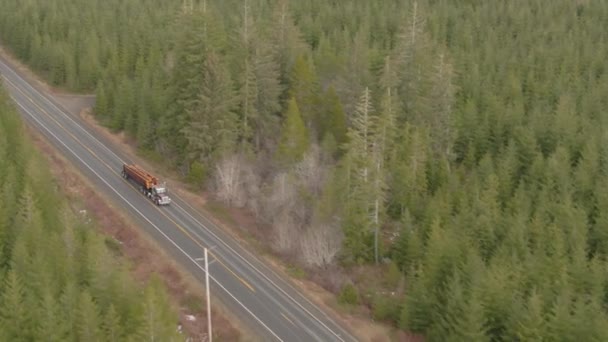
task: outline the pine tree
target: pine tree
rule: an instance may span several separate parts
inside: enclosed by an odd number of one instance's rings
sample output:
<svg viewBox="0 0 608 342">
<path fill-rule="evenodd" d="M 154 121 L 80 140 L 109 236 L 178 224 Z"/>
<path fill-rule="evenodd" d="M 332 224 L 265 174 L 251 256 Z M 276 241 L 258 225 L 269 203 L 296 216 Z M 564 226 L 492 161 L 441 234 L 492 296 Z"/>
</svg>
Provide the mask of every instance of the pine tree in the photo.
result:
<svg viewBox="0 0 608 342">
<path fill-rule="evenodd" d="M 257 125 L 260 121 L 260 113 L 257 111 L 258 107 L 258 85 L 256 71 L 255 53 L 254 48 L 258 40 L 258 32 L 254 23 L 249 0 L 243 1 L 243 10 L 241 13 L 240 24 L 235 40 L 235 44 L 236 48 L 233 55 L 234 70 L 238 76 L 235 78 L 238 90 L 240 121 L 241 125 L 239 131 L 241 148 L 246 149 L 253 146 L 257 150 L 259 147 L 260 140 L 257 134 Z"/>
<path fill-rule="evenodd" d="M 188 141 L 188 150 L 191 160 L 205 163 L 234 150 L 237 139 L 237 119 L 234 111 L 236 103 L 236 98 L 233 92 L 230 76 L 218 58 L 213 52 L 209 52 L 206 58 L 203 71 L 204 77 L 198 106 L 192 110 L 188 112 L 189 124 L 183 128 L 182 132 Z"/>
<path fill-rule="evenodd" d="M 254 66 L 248 56 L 244 63 L 244 70 L 242 74 L 240 82 L 239 97 L 240 108 L 241 116 L 240 121 L 241 123 L 240 134 L 242 142 L 252 144 L 257 150 L 259 139 L 256 139 L 257 135 L 256 124 L 259 118 L 259 114 L 257 111 L 257 81 Z"/>
<path fill-rule="evenodd" d="M 433 308 L 435 299 L 430 287 L 426 286 L 427 279 L 422 271 L 417 271 L 420 272 L 412 280 L 402 306 L 399 324 L 399 327 L 404 330 L 409 330 L 415 332 L 423 332 L 429 328 L 433 321 Z"/>
<path fill-rule="evenodd" d="M 100 340 L 102 335 L 100 331 L 101 323 L 99 311 L 96 304 L 88 291 L 84 290 L 80 294 L 78 298 L 78 302 L 76 326 L 76 335 L 78 340 L 85 341 L 96 341 Z"/>
<path fill-rule="evenodd" d="M 311 60 L 301 54 L 296 60 L 292 69 L 290 78 L 289 91 L 288 93 L 290 98 L 295 98 L 301 111 L 303 121 L 305 122 L 307 128 L 316 132 L 319 130 L 319 124 L 316 120 L 318 116 L 316 114 L 317 107 L 319 103 L 319 87 L 317 77 Z"/>
<path fill-rule="evenodd" d="M 36 340 L 55 341 L 59 342 L 68 340 L 71 336 L 67 326 L 62 318 L 62 311 L 57 300 L 50 291 L 45 291 L 42 302 L 40 306 L 41 315 L 36 323 L 37 323 L 36 336 Z"/>
<path fill-rule="evenodd" d="M 109 115 L 109 105 L 104 82 L 100 81 L 96 89 L 96 94 L 95 105 L 94 110 L 98 117 L 106 116 Z"/>
<path fill-rule="evenodd" d="M 352 125 L 347 133 L 348 141 L 345 148 L 347 155 L 344 161 L 348 179 L 345 218 L 343 225 L 345 233 L 345 251 L 355 259 L 365 261 L 375 254 L 371 244 L 375 239 L 372 235 L 376 228 L 374 214 L 376 195 L 374 188 L 375 184 L 373 174 L 375 169 L 373 145 L 374 141 L 373 130 L 373 110 L 369 88 L 366 88 L 360 99 L 355 115 L 352 119 Z"/>
<path fill-rule="evenodd" d="M 5 198 L 0 201 L 0 246 L 4 247 L 8 241 L 6 241 L 8 237 L 9 225 L 8 207 L 5 202 Z M 4 185 L 1 175 L 0 178 L 0 189 L 4 189 Z M 0 248 L 0 258 L 4 257 L 1 247 Z M 4 260 L 0 259 L 0 267 L 4 264 Z M 0 173 L 3 168 L 8 166 L 0 165 Z"/>
<path fill-rule="evenodd" d="M 171 76 L 169 93 L 170 102 L 167 110 L 161 113 L 157 133 L 159 141 L 178 157 L 182 157 L 186 151 L 187 139 L 181 134 L 175 134 L 187 125 L 187 113 L 198 109 L 203 77 L 203 67 L 207 45 L 204 39 L 204 22 L 201 17 L 185 13 L 176 21 L 176 28 L 178 32 L 177 43 L 177 52 L 175 66 Z"/>
<path fill-rule="evenodd" d="M 425 130 L 414 127 L 406 123 L 396 134 L 395 140 L 403 142 L 396 145 L 389 160 L 389 166 L 391 177 L 388 187 L 390 189 L 389 200 L 389 208 L 392 216 L 399 217 L 404 211 L 408 210 L 415 215 L 424 207 L 424 200 L 428 194 L 428 183 L 427 172 L 429 156 L 428 148 L 428 136 Z"/>
<path fill-rule="evenodd" d="M 369 29 L 368 23 L 362 23 L 360 27 L 352 28 L 350 32 L 346 31 L 344 33 L 345 37 L 342 38 L 344 44 L 339 51 L 339 59 L 344 60 L 343 65 L 344 71 L 340 73 L 337 82 L 336 89 L 341 99 L 344 99 L 344 111 L 350 115 L 355 111 L 359 100 L 360 94 L 364 92 L 366 87 L 373 82 L 370 70 L 370 55 L 371 53 L 368 29 Z M 350 36 L 354 31 L 354 37 Z"/>
<path fill-rule="evenodd" d="M 261 151 L 263 147 L 269 146 L 263 143 L 278 129 L 279 114 L 281 110 L 281 96 L 284 90 L 281 84 L 280 73 L 280 65 L 275 56 L 269 43 L 264 40 L 262 40 L 255 49 L 255 53 L 252 55 L 256 83 L 257 95 L 257 99 L 255 103 L 258 116 L 255 122 L 255 142 L 256 150 Z"/>
<path fill-rule="evenodd" d="M 340 47 L 338 42 L 333 41 L 325 32 L 320 36 L 318 45 L 314 53 L 314 58 L 321 84 L 326 84 L 327 81 L 339 79 L 341 75 L 342 62 L 339 56 L 339 52 Z"/>
<path fill-rule="evenodd" d="M 524 315 L 521 316 L 517 323 L 515 334 L 521 341 L 536 340 L 540 340 L 545 336 L 547 336 L 545 319 L 543 313 L 543 306 L 542 299 L 536 291 L 533 291 L 526 306 Z"/>
<path fill-rule="evenodd" d="M 66 76 L 65 53 L 63 47 L 56 45 L 52 47 L 50 45 L 46 45 L 50 48 L 50 54 L 49 58 L 51 66 L 50 67 L 50 79 L 53 84 L 56 85 L 64 84 L 66 80 Z"/>
<path fill-rule="evenodd" d="M 447 60 L 447 58 L 443 53 L 439 55 L 439 60 L 435 68 L 432 80 L 432 88 L 430 92 L 433 99 L 431 106 L 430 118 L 427 119 L 431 128 L 431 134 L 433 141 L 433 149 L 436 155 L 442 156 L 448 163 L 452 158 L 452 149 L 454 134 L 452 114 L 454 97 L 454 91 L 452 83 L 453 73 L 451 64 Z"/>
<path fill-rule="evenodd" d="M 387 198 L 387 186 L 388 172 L 386 164 L 390 160 L 389 151 L 393 150 L 396 127 L 396 108 L 393 96 L 393 82 L 386 81 L 386 93 L 383 98 L 380 109 L 380 114 L 374 119 L 371 132 L 373 137 L 371 156 L 373 164 L 373 170 L 372 174 L 373 184 L 372 186 L 374 199 L 373 212 L 375 262 L 378 263 L 378 255 L 379 231 L 384 219 L 385 210 L 385 206 Z M 391 73 L 390 60 L 388 57 L 385 64 L 385 72 L 387 75 Z"/>
<path fill-rule="evenodd" d="M 136 137 L 138 129 L 138 116 L 140 111 L 146 109 L 144 108 L 140 109 L 139 106 L 141 102 L 136 99 L 142 97 L 137 95 L 144 86 L 144 81 L 140 78 L 136 78 L 126 84 L 122 94 L 120 95 L 130 97 L 128 100 L 118 101 L 117 106 L 117 110 L 120 111 L 123 107 L 123 117 L 124 119 L 123 128 L 126 134 L 130 137 Z"/>
<path fill-rule="evenodd" d="M 423 29 L 425 21 L 417 2 L 414 2 L 411 11 L 410 15 L 399 36 L 395 47 L 396 55 L 395 60 L 397 64 L 396 69 L 399 76 L 399 85 L 398 90 L 401 98 L 405 116 L 400 119 L 406 119 L 418 123 L 422 123 L 429 114 L 430 71 L 430 65 L 431 55 L 429 49 L 429 44 L 427 36 Z"/>
<path fill-rule="evenodd" d="M 63 312 L 62 318 L 69 331 L 75 336 L 77 320 L 78 320 L 77 316 L 78 298 L 79 294 L 77 286 L 75 280 L 70 279 L 63 287 L 62 291 L 59 297 L 59 303 L 62 308 Z"/>
<path fill-rule="evenodd" d="M 31 322 L 28 322 L 28 316 L 27 309 L 24 304 L 26 294 L 21 280 L 19 276 L 15 271 L 9 270 L 6 274 L 2 292 L 1 301 L 2 305 L 0 307 L 1 326 L 5 336 L 11 341 L 28 340 L 31 336 Z"/>
<path fill-rule="evenodd" d="M 310 144 L 308 131 L 300 115 L 298 104 L 295 98 L 291 98 L 289 102 L 282 129 L 277 152 L 277 158 L 283 165 L 287 166 L 292 165 L 301 159 L 306 151 L 308 150 Z"/>
<path fill-rule="evenodd" d="M 573 334 L 573 314 L 572 295 L 567 285 L 559 290 L 554 303 L 549 311 L 547 321 L 548 319 L 547 328 L 548 330 L 547 337 L 555 339 L 554 340 L 576 338 Z"/>
<path fill-rule="evenodd" d="M 78 77 L 78 89 L 90 89 L 96 84 L 101 66 L 99 59 L 101 56 L 99 49 L 99 41 L 95 33 L 86 34 L 87 38 L 84 45 L 83 53 L 79 56 L 79 60 L 77 73 Z"/>
<path fill-rule="evenodd" d="M 107 310 L 104 316 L 103 323 L 102 327 L 104 335 L 106 341 L 115 342 L 121 341 L 122 339 L 120 319 L 112 303 Z"/>
<path fill-rule="evenodd" d="M 135 96 L 133 81 L 124 78 L 115 91 L 115 105 L 110 125 L 113 130 L 121 130 L 126 129 L 129 133 L 133 132 L 136 125 L 135 115 L 136 115 L 134 102 Z"/>
<path fill-rule="evenodd" d="M 137 131 L 136 136 L 139 148 L 144 150 L 148 150 L 153 147 L 154 139 L 154 129 L 151 117 L 150 119 L 149 107 L 140 102 L 139 109 L 137 115 Z"/>
<path fill-rule="evenodd" d="M 279 63 L 280 74 L 282 78 L 281 83 L 283 86 L 287 86 L 289 82 L 287 78 L 294 62 L 298 56 L 300 56 L 306 48 L 305 43 L 303 42 L 299 28 L 294 22 L 287 0 L 277 1 L 272 14 L 272 26 L 270 34 L 270 38 L 273 44 L 274 54 L 274 60 Z"/>
<path fill-rule="evenodd" d="M 408 274 L 412 271 L 412 267 L 422 260 L 423 252 L 423 242 L 421 239 L 414 226 L 413 220 L 408 210 L 406 210 L 402 215 L 400 222 L 399 236 L 393 248 L 392 259 L 399 265 L 401 270 Z"/>
<path fill-rule="evenodd" d="M 175 330 L 172 325 L 172 321 L 173 315 L 168 308 L 168 302 L 163 290 L 163 287 L 158 278 L 153 277 L 145 291 L 143 303 L 143 324 L 140 333 L 141 338 L 147 341 L 171 341 L 179 338 Z"/>
<path fill-rule="evenodd" d="M 479 298 L 474 294 L 472 294 L 466 303 L 461 317 L 457 318 L 454 327 L 454 340 L 459 341 L 467 341 L 484 342 L 492 340 L 488 335 L 486 329 L 483 304 Z"/>
<path fill-rule="evenodd" d="M 347 125 L 346 124 L 346 115 L 344 111 L 340 100 L 333 86 L 330 86 L 323 97 L 325 102 L 324 107 L 323 116 L 315 120 L 321 124 L 319 135 L 319 139 L 325 139 L 326 136 L 331 135 L 338 146 L 343 146 L 346 142 Z"/>
<path fill-rule="evenodd" d="M 63 64 L 65 68 L 65 79 L 59 84 L 65 84 L 68 88 L 73 89 L 77 89 L 78 85 L 78 72 L 77 59 L 74 52 L 75 49 L 70 44 L 66 44 L 66 48 L 63 52 L 62 57 L 64 60 Z"/>
<path fill-rule="evenodd" d="M 468 281 L 464 278 L 462 273 L 456 271 L 455 275 L 450 279 L 445 291 L 446 301 L 438 307 L 436 311 L 441 313 L 441 317 L 438 323 L 433 324 L 430 338 L 435 339 L 443 339 L 449 341 L 490 341 L 490 337 L 486 333 L 482 303 L 475 293 L 475 288 L 467 289 Z"/>
</svg>

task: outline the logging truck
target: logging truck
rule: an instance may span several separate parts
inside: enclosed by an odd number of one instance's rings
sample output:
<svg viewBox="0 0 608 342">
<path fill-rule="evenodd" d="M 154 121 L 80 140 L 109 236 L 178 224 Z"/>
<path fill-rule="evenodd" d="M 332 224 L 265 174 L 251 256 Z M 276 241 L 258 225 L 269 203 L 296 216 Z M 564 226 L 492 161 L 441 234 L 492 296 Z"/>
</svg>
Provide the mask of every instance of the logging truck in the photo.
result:
<svg viewBox="0 0 608 342">
<path fill-rule="evenodd" d="M 136 165 L 123 164 L 122 175 L 125 179 L 133 182 L 138 186 L 140 191 L 157 205 L 168 205 L 171 201 L 167 193 L 166 183 L 160 184 L 158 179 Z"/>
</svg>

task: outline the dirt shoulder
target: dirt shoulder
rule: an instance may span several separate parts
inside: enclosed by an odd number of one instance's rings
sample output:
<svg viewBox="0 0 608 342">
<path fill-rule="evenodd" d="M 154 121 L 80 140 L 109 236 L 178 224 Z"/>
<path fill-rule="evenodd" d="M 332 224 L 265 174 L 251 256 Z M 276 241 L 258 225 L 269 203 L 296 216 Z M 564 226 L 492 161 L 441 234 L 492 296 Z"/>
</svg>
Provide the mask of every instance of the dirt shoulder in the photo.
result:
<svg viewBox="0 0 608 342">
<path fill-rule="evenodd" d="M 187 199 L 190 205 L 216 224 L 238 241 L 245 248 L 261 259 L 276 272 L 304 294 L 327 313 L 343 324 L 359 339 L 363 341 L 380 341 L 403 340 L 395 330 L 387 325 L 369 320 L 366 314 L 351 314 L 339 309 L 334 295 L 306 277 L 293 277 L 290 265 L 272 254 L 265 245 L 256 239 L 256 232 L 263 231 L 251 214 L 244 210 L 224 207 L 210 200 L 205 193 L 192 192 L 187 185 L 179 181 L 178 175 L 167 167 L 147 160 L 138 155 L 135 145 L 122 134 L 116 134 L 99 124 L 91 114 L 91 109 L 94 104 L 94 95 L 71 95 L 67 92 L 49 87 L 33 73 L 0 48 L 0 55 L 18 67 L 19 72 L 30 80 L 35 80 L 35 84 L 56 100 L 67 110 L 83 119 L 89 129 L 119 147 L 124 154 L 144 168 L 162 176 L 170 185 L 172 191 Z M 247 231 L 241 228 L 247 226 Z"/>
<path fill-rule="evenodd" d="M 193 278 L 186 273 L 181 271 L 179 266 L 172 262 L 172 258 L 165 254 L 159 246 L 138 231 L 135 225 L 107 200 L 101 197 L 89 182 L 71 167 L 69 163 L 42 137 L 38 131 L 28 127 L 27 132 L 34 144 L 48 162 L 52 173 L 68 199 L 73 211 L 77 213 L 85 213 L 96 222 L 96 226 L 106 238 L 106 243 L 111 245 L 123 257 L 130 261 L 131 271 L 135 279 L 143 285 L 147 282 L 152 274 L 156 274 L 162 279 L 171 299 L 171 303 L 179 314 L 179 322 L 182 326 L 185 333 L 196 341 L 203 341 L 206 337 L 206 311 L 192 306 L 188 303 L 193 302 L 204 303 L 204 298 L 198 295 L 204 293 L 204 288 Z M 241 340 L 241 335 L 238 329 L 226 318 L 224 313 L 214 305 L 212 312 L 214 335 L 222 340 L 231 341 Z"/>
<path fill-rule="evenodd" d="M 77 114 L 86 122 L 87 126 L 108 141 L 110 141 L 133 161 L 144 168 L 160 175 L 170 185 L 171 191 L 186 199 L 191 206 L 233 238 L 243 247 L 259 258 L 275 272 L 288 281 L 314 303 L 350 330 L 359 340 L 379 342 L 404 339 L 394 336 L 399 335 L 394 328 L 382 323 L 370 321 L 367 314 L 349 314 L 338 308 L 335 295 L 329 292 L 315 282 L 302 277 L 293 278 L 291 266 L 271 253 L 265 245 L 258 240 L 260 233 L 268 230 L 256 223 L 254 215 L 244 210 L 226 207 L 213 201 L 209 195 L 203 192 L 197 193 L 192 192 L 187 185 L 179 181 L 175 172 L 163 166 L 147 160 L 139 156 L 133 143 L 123 135 L 113 133 L 108 129 L 100 125 L 91 114 L 90 108 L 84 108 Z M 81 99 L 70 99 L 65 96 L 56 98 L 65 106 L 69 105 L 63 101 L 81 101 Z M 246 231 L 241 227 L 247 227 Z"/>
<path fill-rule="evenodd" d="M 119 209 L 115 207 L 97 191 L 91 183 L 71 166 L 69 162 L 36 130 L 26 125 L 26 131 L 34 145 L 47 161 L 51 172 L 68 201 L 72 210 L 79 215 L 84 214 L 95 222 L 95 226 L 104 237 L 107 245 L 125 261 L 129 263 L 130 271 L 135 279 L 143 286 L 153 274 L 158 275 L 165 285 L 172 305 L 179 316 L 177 324 L 181 325 L 182 331 L 194 341 L 202 341 L 207 339 L 207 318 L 204 305 L 205 299 L 199 295 L 205 293 L 200 283 L 185 271 L 153 241 L 139 231 L 135 223 Z M 247 340 L 242 336 L 246 330 L 238 325 L 236 320 L 221 306 L 213 303 L 212 314 L 213 336 L 222 341 L 238 341 Z M 74 96 L 56 93 L 39 80 L 27 69 L 18 63 L 0 48 L 0 57 L 18 66 L 18 70 L 42 89 L 56 98 L 69 110 L 78 110 L 84 107 L 89 107 L 94 100 L 92 96 Z M 192 305 L 193 301 L 200 305 Z"/>
<path fill-rule="evenodd" d="M 243 247 L 259 258 L 274 271 L 300 291 L 317 306 L 348 328 L 359 340 L 379 342 L 395 340 L 395 330 L 387 325 L 367 319 L 368 315 L 349 314 L 338 308 L 335 295 L 326 290 L 318 284 L 305 278 L 292 278 L 291 266 L 271 253 L 265 245 L 257 239 L 264 235 L 259 232 L 269 231 L 257 224 L 253 214 L 241 209 L 225 207 L 213 201 L 208 194 L 202 192 L 198 193 L 192 192 L 187 185 L 179 181 L 175 172 L 163 166 L 149 161 L 139 156 L 133 143 L 122 134 L 116 134 L 99 124 L 91 114 L 90 108 L 84 108 L 78 113 L 72 113 L 78 115 L 86 122 L 87 126 L 108 141 L 110 141 L 133 161 L 147 170 L 159 175 L 169 183 L 172 192 L 176 192 L 180 197 L 187 199 L 189 204 L 195 209 L 238 242 Z M 78 101 L 63 95 L 55 98 L 65 106 L 64 101 Z M 246 231 L 241 227 L 247 227 Z"/>
</svg>

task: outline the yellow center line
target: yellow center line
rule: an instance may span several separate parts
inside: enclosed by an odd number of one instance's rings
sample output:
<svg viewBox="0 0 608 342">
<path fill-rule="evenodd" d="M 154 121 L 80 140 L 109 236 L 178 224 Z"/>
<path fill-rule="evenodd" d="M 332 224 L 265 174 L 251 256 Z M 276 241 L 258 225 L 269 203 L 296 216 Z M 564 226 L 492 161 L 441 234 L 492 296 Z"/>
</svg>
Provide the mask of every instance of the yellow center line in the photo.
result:
<svg viewBox="0 0 608 342">
<path fill-rule="evenodd" d="M 288 321 L 295 326 L 296 325 L 293 321 L 293 320 L 288 317 L 287 315 L 282 312 L 281 311 L 281 315 Z"/>
<path fill-rule="evenodd" d="M 24 96 L 35 106 L 52 120 L 68 134 L 80 145 L 84 148 L 109 169 L 113 173 L 117 175 L 120 180 L 130 185 L 128 181 L 121 177 L 119 172 L 117 171 L 98 156 L 98 155 L 82 142 L 62 124 L 56 120 L 53 116 L 44 109 L 14 83 L 3 74 L 3 78 L 15 88 L 20 93 Z M 206 248 L 183 227 L 156 206 L 153 205 L 153 208 L 175 225 L 179 229 L 189 238 L 202 249 Z M 229 268 L 216 254 L 209 250 L 208 253 L 216 259 L 222 266 L 242 283 L 253 292 L 256 292 L 253 286 Z"/>
</svg>

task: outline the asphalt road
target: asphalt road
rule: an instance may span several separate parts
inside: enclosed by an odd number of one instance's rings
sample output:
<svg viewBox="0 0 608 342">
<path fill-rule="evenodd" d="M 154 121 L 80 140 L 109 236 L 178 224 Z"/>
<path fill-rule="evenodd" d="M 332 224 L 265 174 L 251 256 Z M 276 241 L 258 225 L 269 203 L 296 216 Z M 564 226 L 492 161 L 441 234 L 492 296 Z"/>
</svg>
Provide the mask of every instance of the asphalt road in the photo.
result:
<svg viewBox="0 0 608 342">
<path fill-rule="evenodd" d="M 245 249 L 174 193 L 170 193 L 173 201 L 169 206 L 157 207 L 120 176 L 122 163 L 131 161 L 110 142 L 98 137 L 77 117 L 69 113 L 51 98 L 31 85 L 14 70 L 7 61 L 0 60 L 0 72 L 4 84 L 26 121 L 38 130 L 95 185 L 98 190 L 133 217 L 147 234 L 153 238 L 204 285 L 205 271 L 203 257 L 203 247 L 210 248 L 210 288 L 212 300 L 220 300 L 246 324 L 262 341 L 355 341 L 354 337 L 257 258 Z"/>
</svg>

